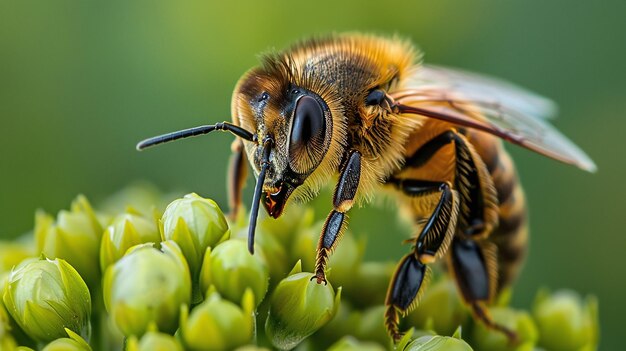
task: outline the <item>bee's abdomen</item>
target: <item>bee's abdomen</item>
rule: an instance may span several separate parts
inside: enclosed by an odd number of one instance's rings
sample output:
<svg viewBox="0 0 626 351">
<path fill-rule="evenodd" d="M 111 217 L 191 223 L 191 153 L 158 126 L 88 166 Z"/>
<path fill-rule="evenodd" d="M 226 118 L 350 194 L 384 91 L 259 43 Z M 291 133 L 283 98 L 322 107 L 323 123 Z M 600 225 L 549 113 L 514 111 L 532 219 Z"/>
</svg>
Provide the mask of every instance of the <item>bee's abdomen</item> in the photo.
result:
<svg viewBox="0 0 626 351">
<path fill-rule="evenodd" d="M 526 256 L 528 237 L 527 214 L 525 196 L 517 175 L 515 167 L 509 155 L 503 147 L 498 139 L 474 131 L 469 137 L 488 169 L 496 189 L 499 205 L 499 224 L 487 239 L 495 243 L 498 249 L 499 273 L 498 285 L 499 290 L 513 282 L 517 276 Z"/>
</svg>

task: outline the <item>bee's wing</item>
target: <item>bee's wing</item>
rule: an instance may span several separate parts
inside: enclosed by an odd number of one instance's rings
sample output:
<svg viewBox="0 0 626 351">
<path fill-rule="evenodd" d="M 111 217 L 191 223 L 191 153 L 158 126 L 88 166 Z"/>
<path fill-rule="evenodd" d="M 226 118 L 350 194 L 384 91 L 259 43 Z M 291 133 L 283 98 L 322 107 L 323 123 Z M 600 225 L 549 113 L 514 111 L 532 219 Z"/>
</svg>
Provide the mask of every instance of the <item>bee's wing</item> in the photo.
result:
<svg viewBox="0 0 626 351">
<path fill-rule="evenodd" d="M 539 118 L 547 119 L 555 117 L 557 112 L 557 105 L 550 100 L 504 80 L 459 69 L 433 65 L 424 65 L 412 77 L 412 86 L 433 86 L 450 91 L 455 91 L 470 100 L 477 100 L 501 105 L 524 114 Z"/>
<path fill-rule="evenodd" d="M 447 121 L 454 124 L 484 131 L 544 155 L 591 172 L 596 171 L 596 165 L 582 150 L 547 122 L 546 118 L 552 115 L 556 109 L 553 102 L 511 84 L 499 80 L 457 70 L 440 67 L 425 66 L 420 68 L 410 80 L 406 89 L 394 92 L 390 95 L 396 102 L 401 113 L 415 114 Z"/>
</svg>

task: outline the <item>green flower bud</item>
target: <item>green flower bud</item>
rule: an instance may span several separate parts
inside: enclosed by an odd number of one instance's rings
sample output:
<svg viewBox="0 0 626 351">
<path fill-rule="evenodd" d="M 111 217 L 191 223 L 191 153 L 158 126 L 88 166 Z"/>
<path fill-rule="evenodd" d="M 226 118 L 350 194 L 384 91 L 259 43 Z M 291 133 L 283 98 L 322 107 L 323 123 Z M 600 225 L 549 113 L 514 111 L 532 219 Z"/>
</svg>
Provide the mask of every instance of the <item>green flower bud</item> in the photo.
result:
<svg viewBox="0 0 626 351">
<path fill-rule="evenodd" d="M 103 290 L 106 309 L 117 326 L 125 336 L 135 335 L 142 336 L 148 329 L 149 325 L 155 323 L 159 330 L 172 333 L 176 330 L 181 304 L 189 304 L 191 296 L 191 281 L 188 267 L 180 249 L 173 241 L 161 242 L 161 250 L 156 249 L 153 244 L 142 244 L 129 249 L 127 254 L 121 259 L 107 268 L 103 282 Z"/>
<path fill-rule="evenodd" d="M 205 300 L 189 313 L 186 307 L 181 307 L 180 330 L 180 336 L 186 348 L 190 350 L 230 350 L 250 343 L 253 337 L 254 325 L 254 297 L 251 289 L 245 292 L 241 302 L 242 308 L 231 302 L 224 299 L 211 287 Z"/>
<path fill-rule="evenodd" d="M 382 345 L 372 342 L 366 342 L 360 341 L 353 337 L 348 335 L 344 337 L 330 347 L 327 351 L 385 351 L 385 349 Z"/>
<path fill-rule="evenodd" d="M 468 312 L 460 298 L 455 284 L 450 278 L 443 278 L 430 286 L 425 291 L 424 295 L 422 296 L 418 307 L 408 315 L 407 319 L 409 324 L 419 329 L 424 329 L 431 330 L 442 335 L 451 335 L 461 325 L 468 319 Z"/>
<path fill-rule="evenodd" d="M 182 351 L 184 350 L 182 346 L 176 338 L 170 335 L 153 331 L 148 331 L 138 340 L 136 336 L 131 336 L 126 343 L 125 351 Z"/>
<path fill-rule="evenodd" d="M 289 271 L 289 259 L 287 254 L 285 245 L 279 241 L 279 239 L 262 227 L 257 227 L 255 237 L 255 246 L 256 250 L 255 255 L 258 254 L 269 270 L 270 282 L 276 282 L 276 283 L 286 276 Z M 234 228 L 232 238 L 244 240 L 247 240 L 248 234 L 248 226 Z"/>
<path fill-rule="evenodd" d="M 62 258 L 72 265 L 91 288 L 97 285 L 100 279 L 100 268 L 95 256 L 98 258 L 102 228 L 92 207 L 84 196 L 79 196 L 72 202 L 71 211 L 60 210 L 55 223 L 51 216 L 41 211 L 36 214 L 35 225 L 35 233 L 38 251 L 51 258 Z"/>
<path fill-rule="evenodd" d="M 300 263 L 298 262 L 291 275 L 281 281 L 276 288 L 271 296 L 268 316 L 265 325 L 265 332 L 274 346 L 281 349 L 292 349 L 303 340 L 329 322 L 334 316 L 338 308 L 341 294 L 340 287 L 336 295 L 330 283 L 326 284 L 318 284 L 312 279 L 313 273 L 302 273 Z"/>
<path fill-rule="evenodd" d="M 550 295 L 548 291 L 543 290 L 538 293 L 533 306 L 532 313 L 539 331 L 539 345 L 548 350 L 596 350 L 598 341 L 598 309 L 596 297 L 590 296 L 583 300 L 577 293 L 570 291 L 560 291 Z"/>
<path fill-rule="evenodd" d="M 65 327 L 88 339 L 90 334 L 90 326 L 91 300 L 88 288 L 78 273 L 72 266 L 62 259 L 51 260 L 44 258 L 40 259 L 32 259 L 22 262 L 10 275 L 3 296 L 4 305 L 9 313 L 22 330 L 30 337 L 39 342 L 48 342 L 66 336 Z"/>
<path fill-rule="evenodd" d="M 11 272 L 8 272 L 0 274 L 0 346 L 0 350 L 14 350 L 17 345 L 24 345 L 35 346 L 34 341 L 28 336 L 21 329 L 8 313 L 4 305 L 2 298 L 4 294 L 5 288 L 8 284 L 8 280 Z M 35 259 L 26 259 L 31 261 Z"/>
<path fill-rule="evenodd" d="M 147 242 L 160 242 L 160 235 L 155 222 L 138 215 L 130 214 L 123 214 L 116 217 L 113 222 L 106 230 L 103 235 L 100 250 L 100 265 L 103 272 L 107 267 L 121 258 L 130 247 Z"/>
<path fill-rule="evenodd" d="M 90 351 L 92 350 L 88 343 L 78 335 L 67 328 L 66 331 L 69 337 L 57 339 L 53 341 L 44 347 L 41 351 Z"/>
<path fill-rule="evenodd" d="M 175 200 L 168 205 L 160 221 L 161 229 L 164 240 L 174 240 L 181 249 L 189 265 L 190 270 L 194 279 L 199 273 L 207 247 L 213 247 L 230 236 L 229 226 L 219 206 L 212 200 L 203 198 L 194 193 L 184 195 L 184 198 Z"/>
<path fill-rule="evenodd" d="M 409 343 L 403 350 L 408 351 L 472 351 L 472 348 L 463 340 L 456 336 L 451 337 L 441 336 L 422 336 Z M 481 347 L 479 350 L 483 350 Z"/>
<path fill-rule="evenodd" d="M 18 265 L 21 261 L 34 255 L 34 250 L 26 245 L 22 243 L 16 242 L 12 242 L 0 241 L 0 274 L 5 272 L 9 272 L 14 266 Z"/>
<path fill-rule="evenodd" d="M 493 307 L 489 309 L 491 316 L 495 322 L 517 333 L 518 343 L 511 343 L 505 334 L 499 331 L 487 328 L 483 323 L 478 322 L 474 325 L 472 336 L 473 344 L 478 350 L 493 351 L 529 351 L 534 349 L 538 339 L 538 333 L 536 327 L 528 312 L 515 310 L 511 308 L 499 307 Z"/>
<path fill-rule="evenodd" d="M 213 250 L 208 248 L 204 260 L 200 276 L 200 284 L 203 291 L 207 291 L 208 287 L 213 285 L 222 296 L 233 302 L 237 303 L 241 301 L 246 290 L 250 288 L 254 294 L 255 302 L 255 306 L 259 305 L 267 292 L 269 279 L 268 270 L 265 264 L 258 255 L 251 255 L 248 251 L 246 242 L 239 240 L 229 240 L 219 245 Z"/>
<path fill-rule="evenodd" d="M 354 273 L 362 259 L 363 245 L 358 244 L 350 232 L 346 231 L 342 236 L 338 245 L 329 260 L 327 274 L 328 278 L 333 280 L 337 285 L 346 286 L 354 279 Z M 305 271 L 315 271 L 316 251 L 322 229 L 325 222 L 321 221 L 313 226 L 299 232 L 294 239 L 291 251 L 292 257 L 292 262 L 298 259 L 302 259 L 302 266 Z"/>
</svg>

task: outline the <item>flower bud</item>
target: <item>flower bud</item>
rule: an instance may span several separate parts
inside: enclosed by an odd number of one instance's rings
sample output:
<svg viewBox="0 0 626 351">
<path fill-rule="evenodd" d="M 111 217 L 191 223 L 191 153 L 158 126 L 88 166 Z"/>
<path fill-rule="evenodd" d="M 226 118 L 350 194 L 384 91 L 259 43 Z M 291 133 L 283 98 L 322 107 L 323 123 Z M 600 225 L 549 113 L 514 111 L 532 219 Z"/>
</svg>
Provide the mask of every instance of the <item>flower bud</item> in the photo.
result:
<svg viewBox="0 0 626 351">
<path fill-rule="evenodd" d="M 172 333 L 176 330 L 181 304 L 189 304 L 191 296 L 191 281 L 188 267 L 180 249 L 173 241 L 161 242 L 161 250 L 156 249 L 153 244 L 145 244 L 136 246 L 128 250 L 127 254 L 114 264 L 108 267 L 105 273 L 103 284 L 104 301 L 106 308 L 114 322 L 124 335 L 128 336 L 133 335 L 140 336 L 144 334 L 150 324 L 155 323 L 159 330 Z"/>
<path fill-rule="evenodd" d="M 598 338 L 598 309 L 596 297 L 590 296 L 583 301 L 579 295 L 571 291 L 559 291 L 551 295 L 545 290 L 538 293 L 533 306 L 532 313 L 539 331 L 539 345 L 548 350 L 592 350 L 597 348 Z"/>
<path fill-rule="evenodd" d="M 518 339 L 516 343 L 511 343 L 507 336 L 501 331 L 490 329 L 480 322 L 475 323 L 472 333 L 472 339 L 477 350 L 494 351 L 514 351 L 533 350 L 536 344 L 538 337 L 537 329 L 528 312 L 515 310 L 511 308 L 499 307 L 492 307 L 489 310 L 491 316 L 495 322 L 503 326 L 516 333 Z"/>
<path fill-rule="evenodd" d="M 275 284 L 285 277 L 289 271 L 290 268 L 288 264 L 289 260 L 285 245 L 279 241 L 279 239 L 262 227 L 257 227 L 255 237 L 255 256 L 258 254 L 267 267 L 271 278 L 270 283 L 275 282 Z M 231 238 L 243 240 L 247 240 L 248 234 L 248 227 L 239 227 L 230 229 L 234 231 Z"/>
<path fill-rule="evenodd" d="M 190 350 L 230 350 L 250 343 L 253 337 L 254 323 L 254 297 L 252 291 L 248 289 L 244 294 L 241 303 L 241 308 L 235 304 L 223 298 L 211 287 L 205 300 L 189 313 L 186 307 L 181 307 L 180 330 L 180 336 L 186 348 Z"/>
<path fill-rule="evenodd" d="M 407 319 L 410 325 L 420 329 L 426 329 L 431 330 L 441 335 L 450 335 L 462 324 L 467 320 L 468 316 L 467 310 L 460 298 L 454 282 L 448 278 L 443 278 L 429 286 L 420 300 L 418 307 L 408 315 Z"/>
<path fill-rule="evenodd" d="M 138 215 L 125 213 L 116 217 L 111 225 L 105 230 L 100 247 L 100 265 L 103 272 L 107 267 L 121 258 L 130 247 L 147 242 L 160 242 L 160 236 L 155 222 Z"/>
<path fill-rule="evenodd" d="M 403 350 L 406 351 L 472 351 L 472 347 L 463 340 L 456 336 L 449 337 L 443 336 L 422 336 L 410 342 Z M 481 347 L 479 350 L 483 350 Z"/>
<path fill-rule="evenodd" d="M 26 260 L 11 272 L 3 296 L 4 305 L 9 313 L 22 330 L 30 337 L 36 341 L 44 343 L 66 336 L 65 327 L 88 339 L 90 334 L 90 326 L 91 300 L 88 288 L 78 273 L 72 266 L 62 259 L 51 260 L 43 258 Z"/>
<path fill-rule="evenodd" d="M 66 331 L 69 337 L 57 339 L 53 341 L 44 347 L 41 351 L 90 351 L 92 350 L 88 343 L 78 335 L 67 328 Z"/>
<path fill-rule="evenodd" d="M 295 347 L 303 340 L 329 322 L 334 316 L 338 308 L 341 294 L 340 287 L 336 295 L 330 283 L 326 284 L 319 284 L 314 280 L 310 280 L 314 273 L 302 273 L 300 263 L 298 262 L 291 275 L 281 281 L 275 289 L 271 297 L 268 316 L 265 325 L 265 332 L 274 346 L 281 349 L 290 349 Z"/>
<path fill-rule="evenodd" d="M 160 223 L 164 240 L 174 240 L 181 249 L 189 265 L 192 277 L 196 278 L 200 270 L 207 247 L 214 247 L 220 242 L 228 238 L 230 234 L 229 226 L 219 206 L 212 200 L 203 198 L 194 193 L 185 195 L 182 199 L 175 200 L 168 205 L 161 219 Z"/>
<path fill-rule="evenodd" d="M 91 288 L 97 285 L 100 279 L 100 268 L 95 256 L 98 258 L 102 228 L 92 207 L 84 196 L 78 196 L 73 202 L 70 211 L 60 211 L 55 222 L 51 216 L 41 211 L 37 212 L 35 220 L 35 233 L 38 251 L 51 258 L 62 258 L 72 265 Z"/>
<path fill-rule="evenodd" d="M 360 341 L 353 337 L 348 335 L 344 337 L 332 345 L 327 351 L 384 351 L 385 349 L 382 345 L 372 342 L 366 342 Z"/>
<path fill-rule="evenodd" d="M 246 242 L 237 239 L 224 242 L 212 250 L 208 248 L 204 260 L 200 276 L 200 280 L 202 291 L 207 291 L 208 287 L 213 285 L 222 296 L 231 301 L 237 303 L 241 301 L 245 291 L 250 288 L 254 294 L 255 302 L 255 307 L 262 301 L 267 291 L 269 277 L 268 270 L 265 264 L 258 255 L 251 255 L 248 251 Z"/>
<path fill-rule="evenodd" d="M 136 336 L 131 336 L 126 342 L 125 351 L 183 351 L 183 347 L 176 338 L 170 335 L 153 331 L 148 331 L 138 340 Z"/>
</svg>

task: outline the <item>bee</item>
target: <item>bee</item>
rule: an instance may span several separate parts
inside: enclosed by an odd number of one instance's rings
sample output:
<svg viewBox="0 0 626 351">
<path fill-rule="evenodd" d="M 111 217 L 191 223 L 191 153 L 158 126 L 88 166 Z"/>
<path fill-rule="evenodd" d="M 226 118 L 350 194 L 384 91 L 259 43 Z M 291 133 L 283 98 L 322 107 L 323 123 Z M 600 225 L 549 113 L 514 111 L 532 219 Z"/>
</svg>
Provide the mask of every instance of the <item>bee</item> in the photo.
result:
<svg viewBox="0 0 626 351">
<path fill-rule="evenodd" d="M 456 282 L 459 294 L 478 320 L 514 339 L 514 332 L 494 322 L 486 309 L 502 289 L 513 282 L 524 259 L 527 243 L 527 224 L 525 200 L 512 160 L 500 141 L 504 140 L 593 173 L 597 167 L 585 153 L 549 124 L 547 120 L 556 111 L 553 102 L 501 80 L 459 70 L 423 64 L 421 53 L 406 40 L 357 34 L 344 34 L 303 41 L 284 51 L 265 55 L 260 65 L 245 73 L 235 87 L 231 103 L 232 121 L 183 130 L 148 139 L 136 145 L 139 150 L 161 143 L 220 130 L 232 133 L 237 137 L 232 145 L 233 155 L 230 162 L 228 192 L 232 216 L 240 210 L 248 160 L 257 179 L 250 212 L 248 247 L 254 253 L 254 235 L 260 202 L 272 218 L 279 218 L 290 199 L 306 201 L 338 175 L 330 212 L 320 233 L 314 278 L 319 284 L 326 283 L 325 271 L 329 257 L 337 245 L 346 226 L 348 213 L 355 204 L 367 203 L 380 192 L 391 193 L 397 200 L 400 209 L 416 223 L 410 252 L 401 259 L 390 282 L 386 298 L 385 327 L 396 342 L 401 337 L 400 318 L 416 306 L 429 278 L 431 264 L 442 259 Z"/>
</svg>

